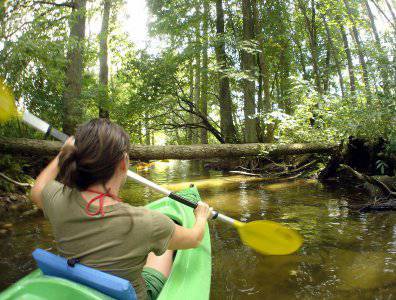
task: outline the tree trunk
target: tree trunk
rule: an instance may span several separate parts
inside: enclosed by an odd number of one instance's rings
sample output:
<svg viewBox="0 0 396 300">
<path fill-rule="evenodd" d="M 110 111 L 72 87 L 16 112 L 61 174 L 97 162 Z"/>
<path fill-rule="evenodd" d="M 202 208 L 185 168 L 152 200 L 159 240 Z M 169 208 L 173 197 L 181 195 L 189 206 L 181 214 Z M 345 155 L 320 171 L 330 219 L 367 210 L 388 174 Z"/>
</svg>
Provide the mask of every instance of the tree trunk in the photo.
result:
<svg viewBox="0 0 396 300">
<path fill-rule="evenodd" d="M 263 156 L 268 157 L 280 155 L 295 155 L 307 153 L 333 153 L 337 148 L 338 144 L 321 144 L 317 143 L 301 144 L 289 144 L 251 143 L 249 144 L 224 144 L 202 145 L 173 145 L 157 146 L 137 145 L 131 144 L 129 155 L 131 159 L 149 160 L 152 159 L 202 159 L 213 158 L 230 158 L 256 156 Z M 25 155 L 57 155 L 63 143 L 53 141 L 11 138 L 6 138 L 0 137 L 0 153 L 8 153 L 13 154 L 17 153 Z"/>
<path fill-rule="evenodd" d="M 334 44 L 330 29 L 327 22 L 325 15 L 323 13 L 322 18 L 324 24 L 327 37 L 329 46 L 330 46 L 330 51 L 332 52 L 339 80 L 339 83 L 341 92 L 343 99 L 345 96 L 345 89 L 343 79 L 342 70 L 338 55 L 338 52 Z"/>
<path fill-rule="evenodd" d="M 194 75 L 193 60 L 191 57 L 189 60 L 189 100 L 190 98 L 192 102 L 193 101 L 194 93 Z M 193 129 L 191 128 L 187 128 L 187 136 L 188 144 L 192 144 L 193 136 Z M 190 115 L 191 120 L 192 118 L 192 124 L 194 120 L 192 115 Z M 191 44 L 190 40 L 189 43 L 190 44 Z"/>
<path fill-rule="evenodd" d="M 381 14 L 396 31 L 396 21 L 395 16 L 391 7 L 390 8 L 390 4 L 388 1 L 384 1 L 388 4 L 389 4 L 388 9 L 390 10 L 391 14 L 393 17 L 393 23 L 389 18 L 387 14 L 386 14 L 382 8 L 378 3 L 376 0 L 371 0 L 371 2 L 375 5 L 377 9 Z M 394 5 L 396 6 L 395 0 L 393 0 Z"/>
<path fill-rule="evenodd" d="M 237 142 L 236 133 L 232 117 L 232 102 L 231 97 L 230 84 L 229 79 L 226 73 L 227 67 L 227 56 L 225 51 L 224 30 L 224 12 L 223 7 L 222 0 L 216 0 L 216 25 L 217 39 L 215 47 L 216 59 L 219 70 L 218 81 L 219 79 L 219 92 L 220 114 L 220 122 L 221 132 L 224 137 L 225 143 L 233 143 Z"/>
<path fill-rule="evenodd" d="M 279 103 L 280 107 L 284 109 L 286 113 L 290 115 L 293 114 L 293 108 L 290 99 L 290 91 L 291 87 L 290 76 L 290 61 L 287 56 L 289 44 L 287 39 L 283 39 L 279 46 L 282 49 L 279 58 L 279 95 L 278 95 L 280 99 Z"/>
<path fill-rule="evenodd" d="M 73 134 L 77 125 L 82 120 L 83 113 L 80 96 L 81 97 L 83 64 L 83 46 L 85 34 L 86 8 L 86 0 L 75 0 L 70 19 L 70 41 L 67 56 L 66 79 L 62 105 L 63 107 L 63 131 L 67 134 Z"/>
<path fill-rule="evenodd" d="M 339 17 L 338 21 L 340 25 L 340 30 L 342 37 L 344 48 L 347 58 L 348 71 L 349 75 L 350 87 L 350 91 L 352 95 L 354 95 L 356 90 L 356 86 L 355 82 L 356 82 L 354 73 L 354 69 L 351 51 L 349 45 L 349 43 L 346 31 L 342 24 L 342 21 Z"/>
<path fill-rule="evenodd" d="M 389 1 L 387 0 L 385 0 L 386 6 L 387 4 L 388 9 L 390 12 L 391 13 L 394 25 L 396 25 L 396 16 L 395 12 L 394 12 L 392 7 Z M 395 2 L 393 2 L 394 6 L 396 6 Z"/>
<path fill-rule="evenodd" d="M 258 82 L 257 95 L 257 111 L 258 115 L 257 120 L 257 134 L 258 142 L 264 142 L 265 137 L 264 136 L 264 132 L 265 126 L 262 115 L 264 111 L 263 90 L 263 75 L 262 68 L 260 62 L 260 54 L 264 49 L 264 43 L 260 27 L 260 18 L 259 13 L 258 4 L 256 0 L 252 0 L 252 4 L 254 25 L 254 35 L 257 41 L 258 47 L 259 52 L 255 55 L 254 59 L 256 67 L 258 71 L 257 82 Z M 259 36 L 261 37 L 261 41 L 259 40 Z"/>
<path fill-rule="evenodd" d="M 316 89 L 319 94 L 323 94 L 323 89 L 322 89 L 320 73 L 319 69 L 318 52 L 317 34 L 316 19 L 316 14 L 315 1 L 311 0 L 311 19 L 308 15 L 307 8 L 301 0 L 299 0 L 298 3 L 300 9 L 304 17 L 306 30 L 307 30 L 309 38 L 309 43 L 312 60 L 312 64 Z"/>
<path fill-rule="evenodd" d="M 197 39 L 196 42 L 198 45 L 199 49 L 196 49 L 195 62 L 195 75 L 194 94 L 194 103 L 195 107 L 199 107 L 201 96 L 201 53 L 200 44 L 201 46 L 200 39 L 200 29 L 198 26 L 196 35 Z M 192 129 L 193 133 L 192 140 L 192 144 L 197 144 L 198 142 L 198 129 Z M 199 121 L 194 114 L 193 118 L 195 123 L 199 122 Z"/>
<path fill-rule="evenodd" d="M 391 12 L 393 22 L 392 22 L 389 20 L 388 20 L 393 27 L 394 31 L 394 41 L 395 41 L 396 37 L 396 15 L 389 1 L 387 0 L 385 0 L 386 3 L 389 11 Z M 392 63 L 393 69 L 393 82 L 396 82 L 396 43 L 394 42 L 393 49 L 393 59 Z M 396 1 L 394 0 L 392 0 L 392 3 L 395 8 L 396 6 Z M 382 14 L 384 15 L 384 14 L 381 9 Z M 394 84 L 392 84 L 394 90 Z M 375 3 L 377 2 L 372 2 Z"/>
<path fill-rule="evenodd" d="M 372 13 L 371 9 L 367 0 L 364 0 L 364 2 L 367 12 L 370 22 L 371 27 L 374 37 L 375 41 L 378 47 L 379 45 L 382 50 L 380 39 L 376 26 L 373 13 Z"/>
<path fill-rule="evenodd" d="M 200 105 L 200 109 L 203 114 L 207 117 L 208 113 L 207 100 L 208 102 L 208 33 L 208 29 L 209 7 L 209 0 L 205 0 L 203 5 L 204 9 L 203 14 L 203 35 L 202 60 L 202 88 Z M 200 132 L 201 138 L 201 144 L 208 144 L 208 136 L 206 128 L 201 128 Z"/>
<path fill-rule="evenodd" d="M 257 119 L 255 115 L 255 94 L 254 55 L 243 49 L 241 50 L 242 68 L 244 72 L 250 78 L 244 78 L 242 82 L 244 97 L 244 115 L 245 137 L 245 142 L 251 143 L 258 141 L 257 132 Z M 254 30 L 253 9 L 252 0 L 242 0 L 243 28 L 243 40 L 246 42 L 251 42 L 254 38 Z"/>
<path fill-rule="evenodd" d="M 99 61 L 100 65 L 99 76 L 99 104 L 99 118 L 109 118 L 109 107 L 108 80 L 109 73 L 108 62 L 108 45 L 109 25 L 109 21 L 111 5 L 111 0 L 104 0 L 103 7 L 103 12 L 102 25 L 100 35 L 100 42 Z"/>
<path fill-rule="evenodd" d="M 5 14 L 7 6 L 6 5 L 6 1 L 1 1 L 0 4 L 0 40 L 3 40 L 6 35 L 6 25 Z M 3 43 L 3 47 L 2 51 L 4 51 L 5 45 L 7 43 Z"/>
<path fill-rule="evenodd" d="M 369 78 L 365 57 L 365 51 L 361 41 L 359 32 L 356 26 L 355 17 L 354 11 L 350 5 L 348 0 L 343 0 L 348 13 L 348 17 L 350 21 L 352 26 L 352 30 L 353 34 L 352 35 L 355 41 L 357 48 L 358 56 L 360 64 L 362 69 L 363 77 L 363 81 L 365 86 L 365 90 L 368 102 L 370 102 L 371 96 Z"/>
<path fill-rule="evenodd" d="M 367 13 L 369 17 L 371 28 L 373 32 L 375 42 L 378 54 L 379 66 L 380 72 L 382 79 L 383 86 L 382 87 L 385 95 L 390 95 L 389 78 L 389 76 L 387 70 L 390 64 L 390 63 L 386 54 L 381 44 L 381 42 L 376 26 L 374 16 L 367 0 L 364 0 L 365 5 L 366 7 Z"/>
<path fill-rule="evenodd" d="M 264 18 L 263 14 L 259 15 L 259 10 L 256 2 L 254 6 L 255 24 L 255 35 L 257 39 L 259 47 L 260 52 L 257 54 L 258 58 L 257 57 L 259 72 L 259 80 L 260 92 L 258 98 L 258 112 L 260 115 L 270 113 L 271 111 L 270 86 L 270 77 L 268 68 L 269 68 L 268 64 L 265 50 L 264 35 L 262 32 L 262 28 L 264 27 Z M 260 127 L 263 132 L 265 128 L 264 122 L 260 122 Z M 258 135 L 261 137 L 261 143 L 263 140 L 263 133 Z M 264 119 L 261 116 L 260 120 Z M 267 136 L 264 139 L 267 140 Z"/>
<path fill-rule="evenodd" d="M 298 51 L 302 75 L 304 80 L 307 80 L 308 82 L 308 74 L 306 70 L 306 66 L 304 54 L 301 44 L 301 42 L 296 38 L 298 37 L 294 37 L 293 39 Z"/>
<path fill-rule="evenodd" d="M 258 52 L 255 57 L 254 59 L 257 66 L 258 71 L 258 76 L 257 80 L 258 84 L 257 99 L 257 111 L 259 114 L 262 113 L 263 109 L 263 76 L 260 64 L 260 57 L 259 52 Z M 257 2 L 258 1 L 252 0 L 252 4 L 254 25 L 254 35 L 257 41 L 258 45 L 258 51 L 261 51 L 262 51 L 263 41 L 262 44 L 259 40 L 259 36 L 263 37 L 262 36 L 259 22 L 260 22 L 259 12 Z"/>
<path fill-rule="evenodd" d="M 323 77 L 323 89 L 324 93 L 328 93 L 329 92 L 330 84 L 330 67 L 331 51 L 331 47 L 329 41 L 327 41 L 326 46 L 326 52 L 325 65 Z"/>
<path fill-rule="evenodd" d="M 283 3 L 278 1 L 281 6 L 277 8 L 276 16 L 279 20 L 277 26 L 277 37 L 275 40 L 277 45 L 278 59 L 277 69 L 274 72 L 273 89 L 272 87 L 273 94 L 275 94 L 277 98 L 277 102 L 280 108 L 284 110 L 286 114 L 293 115 L 294 107 L 290 97 L 292 85 L 290 73 L 291 73 L 291 64 L 293 60 L 292 56 L 295 54 L 291 51 L 290 42 L 290 37 L 288 25 L 287 25 L 289 16 L 286 10 L 287 6 Z M 275 130 L 279 123 L 277 120 L 267 127 L 267 140 L 273 140 Z"/>
<path fill-rule="evenodd" d="M 145 135 L 145 143 L 146 145 L 150 145 L 151 143 L 151 138 L 149 124 L 149 119 L 147 115 L 145 113 L 144 119 Z"/>
<path fill-rule="evenodd" d="M 140 120 L 138 123 L 138 130 L 137 128 L 138 138 L 139 144 L 142 144 L 143 142 L 142 127 L 142 123 Z"/>
<path fill-rule="evenodd" d="M 182 143 L 181 140 L 179 132 L 179 129 L 175 129 L 176 142 L 178 146 L 179 145 Z"/>
</svg>

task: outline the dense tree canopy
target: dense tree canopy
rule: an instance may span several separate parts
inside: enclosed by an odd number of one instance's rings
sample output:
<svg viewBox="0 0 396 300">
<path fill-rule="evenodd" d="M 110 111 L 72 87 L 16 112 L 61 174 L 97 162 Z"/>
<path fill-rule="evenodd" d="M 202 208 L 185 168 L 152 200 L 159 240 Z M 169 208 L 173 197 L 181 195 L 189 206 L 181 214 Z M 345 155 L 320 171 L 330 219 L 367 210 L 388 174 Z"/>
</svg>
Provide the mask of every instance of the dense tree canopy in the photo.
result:
<svg viewBox="0 0 396 300">
<path fill-rule="evenodd" d="M 13 90 L 18 103 L 69 133 L 83 120 L 94 117 L 107 117 L 119 123 L 129 131 L 134 142 L 150 144 L 164 140 L 170 144 L 293 141 L 297 142 L 339 140 L 351 135 L 386 138 L 395 141 L 396 105 L 396 8 L 390 0 L 271 0 L 204 0 L 182 1 L 146 0 L 150 16 L 149 30 L 151 38 L 162 45 L 156 50 L 151 48 L 137 49 L 120 24 L 119 19 L 126 6 L 122 1 L 88 1 L 84 0 L 50 1 L 23 0 L 19 1 L 3 1 L 0 8 L 0 75 Z M 30 135 L 26 129 L 13 122 L 0 128 L 5 135 L 20 136 Z"/>
</svg>

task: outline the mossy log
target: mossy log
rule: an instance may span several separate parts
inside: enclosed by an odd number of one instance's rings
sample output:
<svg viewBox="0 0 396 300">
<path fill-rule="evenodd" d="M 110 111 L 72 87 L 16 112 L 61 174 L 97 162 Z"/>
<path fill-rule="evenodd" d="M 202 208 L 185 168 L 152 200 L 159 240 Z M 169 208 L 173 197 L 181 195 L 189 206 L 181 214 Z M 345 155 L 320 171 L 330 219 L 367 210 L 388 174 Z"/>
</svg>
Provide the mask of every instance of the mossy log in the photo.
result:
<svg viewBox="0 0 396 300">
<path fill-rule="evenodd" d="M 138 160 L 147 160 L 154 159 L 158 160 L 165 159 L 197 159 L 220 158 L 252 157 L 256 156 L 271 157 L 282 155 L 292 155 L 310 153 L 333 153 L 337 147 L 337 144 L 312 143 L 284 144 L 261 143 L 252 143 L 248 144 L 227 144 L 205 145 L 167 145 L 163 146 L 131 145 L 130 158 Z M 60 142 L 53 141 L 15 138 L 6 138 L 0 137 L 0 153 L 4 153 L 30 155 L 55 155 L 59 150 L 61 146 Z"/>
</svg>

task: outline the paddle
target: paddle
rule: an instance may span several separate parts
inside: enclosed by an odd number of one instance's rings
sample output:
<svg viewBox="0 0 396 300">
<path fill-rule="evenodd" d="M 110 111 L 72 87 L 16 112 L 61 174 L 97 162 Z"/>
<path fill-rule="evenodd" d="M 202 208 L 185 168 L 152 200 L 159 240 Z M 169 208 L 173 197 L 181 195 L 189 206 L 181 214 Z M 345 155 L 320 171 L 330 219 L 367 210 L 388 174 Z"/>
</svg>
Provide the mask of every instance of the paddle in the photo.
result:
<svg viewBox="0 0 396 300">
<path fill-rule="evenodd" d="M 302 237 L 294 230 L 272 221 L 262 220 L 246 223 L 238 221 L 223 214 L 213 211 L 212 219 L 219 219 L 234 226 L 238 231 L 242 242 L 256 251 L 263 254 L 270 255 L 283 255 L 290 254 L 299 249 L 303 241 Z M 197 203 L 193 202 L 162 187 L 133 172 L 128 169 L 127 176 L 134 180 L 147 186 L 183 204 L 193 208 L 197 208 Z M 51 135 L 57 139 L 64 142 L 68 136 L 53 128 L 48 124 L 35 116 L 26 110 L 23 114 L 22 121 L 44 133 Z M 0 122 L 5 121 L 18 116 L 17 110 L 15 109 L 12 95 L 8 92 L 6 87 L 0 82 Z"/>
</svg>

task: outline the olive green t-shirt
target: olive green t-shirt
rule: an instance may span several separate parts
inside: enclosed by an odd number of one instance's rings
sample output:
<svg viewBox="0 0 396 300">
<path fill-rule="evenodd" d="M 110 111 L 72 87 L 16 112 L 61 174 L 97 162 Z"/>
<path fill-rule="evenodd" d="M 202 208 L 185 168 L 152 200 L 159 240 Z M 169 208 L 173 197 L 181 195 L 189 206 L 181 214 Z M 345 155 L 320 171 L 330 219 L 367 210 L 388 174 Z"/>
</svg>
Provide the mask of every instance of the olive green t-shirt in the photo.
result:
<svg viewBox="0 0 396 300">
<path fill-rule="evenodd" d="M 115 275 L 129 280 L 132 284 L 139 299 L 147 299 L 146 286 L 141 274 L 144 265 L 145 265 L 148 253 L 152 251 L 157 255 L 163 254 L 166 250 L 170 239 L 174 231 L 175 226 L 172 220 L 163 214 L 140 207 L 134 207 L 125 203 L 118 203 L 104 207 L 105 215 L 90 216 L 86 214 L 85 209 L 87 202 L 78 190 L 69 188 L 56 181 L 52 181 L 45 186 L 42 194 L 43 210 L 45 215 L 51 223 L 59 254 L 67 258 L 79 258 L 83 264 Z M 91 209 L 94 213 L 98 207 L 91 204 Z"/>
</svg>

